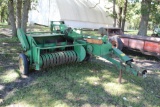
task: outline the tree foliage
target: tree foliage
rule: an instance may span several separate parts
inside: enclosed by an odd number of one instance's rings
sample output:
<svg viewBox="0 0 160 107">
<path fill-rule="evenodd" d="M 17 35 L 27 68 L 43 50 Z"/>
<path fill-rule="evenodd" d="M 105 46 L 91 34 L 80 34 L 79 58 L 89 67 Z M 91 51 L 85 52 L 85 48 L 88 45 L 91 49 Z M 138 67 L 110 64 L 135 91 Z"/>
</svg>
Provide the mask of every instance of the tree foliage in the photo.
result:
<svg viewBox="0 0 160 107">
<path fill-rule="evenodd" d="M 120 11 L 122 9 L 123 12 L 119 11 L 116 11 L 115 15 L 113 14 L 111 14 L 111 17 L 116 16 L 117 24 L 117 25 L 123 29 L 122 20 L 128 22 L 130 26 L 130 28 L 137 29 L 139 29 L 139 33 L 140 32 L 145 29 L 146 29 L 141 35 L 146 35 L 147 28 L 153 28 L 154 26 L 158 26 L 160 23 L 160 1 L 154 0 L 116 0 L 116 5 Z M 127 8 L 125 12 L 124 13 L 125 5 L 125 1 L 128 1 Z M 144 20 L 146 24 L 144 26 Z M 109 1 L 112 2 L 112 0 Z M 149 21 L 149 25 L 148 23 Z"/>
<path fill-rule="evenodd" d="M 3 23 L 8 20 L 8 11 L 7 7 L 6 0 L 0 0 L 0 22 Z"/>
<path fill-rule="evenodd" d="M 115 23 L 118 27 L 122 28 L 123 31 L 124 29 L 125 22 L 126 20 L 126 16 L 127 8 L 128 0 L 112 0 L 114 1 L 110 0 L 109 1 L 113 3 L 113 11 L 111 15 L 110 13 L 111 18 L 112 16 L 114 20 L 114 22 L 113 26 L 115 27 Z M 116 10 L 115 8 L 116 6 Z"/>
<path fill-rule="evenodd" d="M 150 20 L 153 24 L 153 27 L 156 26 L 160 25 L 160 1 L 153 1 L 151 7 L 152 5 L 151 10 L 150 16 Z"/>
<path fill-rule="evenodd" d="M 126 20 L 130 25 L 130 28 L 139 29 L 139 32 L 140 32 L 145 29 L 146 29 L 143 33 L 139 33 L 141 35 L 146 35 L 147 28 L 147 27 L 152 28 L 156 27 L 156 26 L 160 25 L 160 1 L 156 0 L 108 0 L 113 3 L 113 11 L 110 15 L 114 20 L 114 26 L 116 25 L 122 28 L 123 31 L 125 24 Z M 15 22 L 16 28 L 22 28 L 25 30 L 26 30 L 26 26 L 28 15 L 28 11 L 30 7 L 31 2 L 36 2 L 39 0 L 0 0 L 0 22 L 10 22 L 10 23 L 13 27 Z M 8 2 L 10 2 L 13 1 L 12 6 L 13 4 L 13 10 L 11 10 L 11 12 L 7 9 L 9 9 Z M 144 24 L 144 22 L 147 23 L 149 22 L 149 26 L 148 24 Z M 14 15 L 10 18 L 9 17 L 10 15 Z M 13 19 L 15 19 L 14 23 L 13 20 Z M 11 23 L 12 21 L 12 25 Z M 15 35 L 14 33 L 13 35 Z M 11 20 L 8 20 L 9 19 Z"/>
<path fill-rule="evenodd" d="M 139 30 L 138 34 L 143 35 L 147 35 L 147 29 L 153 29 L 154 27 L 159 25 L 160 23 L 160 3 L 159 3 L 160 1 L 156 0 L 141 0 L 143 1 L 137 0 L 132 0 L 132 4 L 136 4 L 137 5 L 138 3 L 138 8 L 136 10 L 134 9 L 135 7 L 130 10 L 133 10 L 134 15 L 131 15 L 137 18 L 134 18 L 138 20 L 133 20 L 132 18 L 132 23 L 133 21 L 132 26 L 134 23 L 134 27 L 139 29 Z M 137 23 L 139 22 L 138 26 L 137 26 L 136 22 Z M 142 19 L 140 20 L 137 19 Z"/>
</svg>

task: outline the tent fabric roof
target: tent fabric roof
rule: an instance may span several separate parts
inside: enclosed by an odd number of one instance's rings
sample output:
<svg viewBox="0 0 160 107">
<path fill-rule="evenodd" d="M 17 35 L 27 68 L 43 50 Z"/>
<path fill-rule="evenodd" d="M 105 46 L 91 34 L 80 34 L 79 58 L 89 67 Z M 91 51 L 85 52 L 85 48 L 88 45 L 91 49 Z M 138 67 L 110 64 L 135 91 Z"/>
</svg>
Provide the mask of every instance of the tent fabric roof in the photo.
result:
<svg viewBox="0 0 160 107">
<path fill-rule="evenodd" d="M 58 21 L 62 20 L 66 22 L 67 22 L 67 24 L 71 26 L 76 27 L 79 25 L 80 25 L 80 27 L 94 28 L 97 26 L 105 27 L 108 26 L 112 26 L 113 22 L 113 19 L 107 15 L 107 14 L 104 10 L 100 5 L 94 5 L 99 2 L 96 0 L 38 0 L 37 9 L 35 10 L 30 11 L 29 16 L 29 21 L 32 22 L 45 25 L 49 25 L 50 21 Z M 95 6 L 93 9 L 92 6 Z"/>
</svg>

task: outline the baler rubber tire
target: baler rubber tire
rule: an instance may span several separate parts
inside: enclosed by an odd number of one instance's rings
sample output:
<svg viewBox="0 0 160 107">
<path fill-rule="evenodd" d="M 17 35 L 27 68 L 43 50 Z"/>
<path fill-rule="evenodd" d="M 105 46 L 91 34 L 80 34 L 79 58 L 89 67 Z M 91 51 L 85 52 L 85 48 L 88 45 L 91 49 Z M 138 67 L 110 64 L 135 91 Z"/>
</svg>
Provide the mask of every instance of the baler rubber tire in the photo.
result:
<svg viewBox="0 0 160 107">
<path fill-rule="evenodd" d="M 29 74 L 29 63 L 27 59 L 27 56 L 25 54 L 21 53 L 20 55 L 19 53 L 19 66 L 20 72 L 21 74 L 25 75 Z M 20 61 L 22 58 L 23 64 L 23 65 L 20 65 Z M 23 69 L 21 68 L 20 67 L 22 67 L 23 66 Z"/>
</svg>

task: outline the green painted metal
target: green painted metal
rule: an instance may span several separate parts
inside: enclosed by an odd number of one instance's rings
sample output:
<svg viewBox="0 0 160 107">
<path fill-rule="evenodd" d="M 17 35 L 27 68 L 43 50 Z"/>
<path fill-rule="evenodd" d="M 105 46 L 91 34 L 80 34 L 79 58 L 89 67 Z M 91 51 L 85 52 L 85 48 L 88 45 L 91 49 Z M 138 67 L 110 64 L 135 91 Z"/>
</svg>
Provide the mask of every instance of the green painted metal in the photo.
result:
<svg viewBox="0 0 160 107">
<path fill-rule="evenodd" d="M 43 67 L 41 68 L 46 68 L 52 66 L 63 64 L 67 63 L 76 62 L 77 56 L 75 52 L 73 51 L 65 51 L 61 52 L 57 52 L 48 54 L 45 54 L 41 55 L 40 59 L 42 62 L 41 66 Z"/>
<path fill-rule="evenodd" d="M 31 32 L 24 34 L 23 30 L 22 29 L 18 29 L 17 31 L 18 37 L 21 43 L 26 55 L 28 58 L 30 62 L 30 66 L 32 66 L 37 70 L 50 67 L 57 65 L 68 63 L 76 62 L 80 62 L 84 60 L 87 54 L 90 54 L 103 57 L 104 58 L 111 62 L 121 70 L 125 70 L 125 71 L 133 73 L 135 75 L 137 75 L 141 69 L 139 69 L 136 65 L 132 64 L 132 59 L 127 56 L 122 52 L 116 48 L 112 48 L 112 44 L 108 41 L 108 36 L 106 35 L 102 37 L 92 36 L 82 35 L 81 31 L 77 29 L 73 29 L 66 26 L 63 21 L 51 21 L 51 23 L 50 28 L 51 32 Z M 90 39 L 103 41 L 99 43 L 97 43 L 87 42 L 86 39 Z M 112 56 L 114 56 L 112 55 L 119 57 L 120 61 L 115 60 Z"/>
<path fill-rule="evenodd" d="M 113 49 L 113 53 L 120 58 L 123 62 L 127 63 L 127 61 L 132 61 L 132 59 L 125 55 L 123 52 L 116 48 L 111 48 Z"/>
<path fill-rule="evenodd" d="M 86 51 L 90 54 L 92 54 L 93 50 L 93 46 L 89 44 L 86 46 Z"/>
<path fill-rule="evenodd" d="M 76 53 L 78 57 L 77 61 L 80 62 L 84 60 L 86 56 L 86 52 L 84 47 L 79 45 L 80 46 L 74 46 L 74 50 Z M 79 44 L 75 42 L 73 42 L 76 44 Z"/>
<path fill-rule="evenodd" d="M 108 42 L 104 44 L 89 44 L 86 46 L 92 47 L 92 54 L 99 56 L 104 56 L 110 53 L 112 48 L 112 47 L 111 43 Z"/>
<path fill-rule="evenodd" d="M 30 48 L 26 37 L 24 32 L 21 28 L 17 30 L 17 34 L 22 46 L 24 50 L 28 50 Z"/>
<path fill-rule="evenodd" d="M 126 71 L 135 75 L 136 76 L 138 76 L 139 71 L 143 71 L 143 69 L 140 69 L 133 64 L 132 63 L 130 64 L 126 64 L 122 62 L 116 60 L 111 57 L 111 55 L 108 55 L 103 57 L 105 58 L 114 64 L 119 70 Z"/>
<path fill-rule="evenodd" d="M 52 66 L 55 66 L 56 64 L 56 55 L 53 53 L 51 53 L 52 59 L 53 63 L 52 61 Z"/>
<path fill-rule="evenodd" d="M 68 51 L 66 53 L 66 63 L 69 63 L 70 59 L 70 55 Z"/>
</svg>

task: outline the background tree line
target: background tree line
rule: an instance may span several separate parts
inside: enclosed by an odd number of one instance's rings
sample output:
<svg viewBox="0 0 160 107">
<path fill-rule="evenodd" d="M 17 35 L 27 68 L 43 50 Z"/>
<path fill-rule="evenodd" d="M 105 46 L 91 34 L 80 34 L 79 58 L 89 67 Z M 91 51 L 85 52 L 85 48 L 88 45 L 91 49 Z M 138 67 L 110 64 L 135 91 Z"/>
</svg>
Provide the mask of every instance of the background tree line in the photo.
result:
<svg viewBox="0 0 160 107">
<path fill-rule="evenodd" d="M 114 27 L 117 26 L 121 28 L 122 28 L 123 31 L 125 26 L 126 20 L 129 24 L 130 22 L 130 28 L 139 29 L 138 34 L 143 36 L 147 34 L 147 28 L 154 29 L 152 28 L 160 24 L 160 1 L 156 0 L 108 0 L 113 3 L 113 10 L 110 16 L 113 17 L 114 21 L 113 25 Z M 17 28 L 21 28 L 24 29 L 25 32 L 26 30 L 28 18 L 28 13 L 30 9 L 31 5 L 31 2 L 35 2 L 38 0 L 0 0 L 0 19 L 1 23 L 8 22 L 9 25 L 10 23 L 12 30 L 12 35 L 15 36 Z M 118 8 L 118 10 L 115 9 Z M 150 24 L 147 23 L 150 22 Z"/>
<path fill-rule="evenodd" d="M 7 24 L 10 24 L 12 29 L 12 36 L 16 36 L 17 34 L 17 28 L 21 28 L 24 29 L 25 32 L 26 30 L 28 19 L 28 14 L 30 7 L 30 5 L 33 0 L 0 0 L 0 17 L 1 15 L 0 19 L 1 23 L 4 23 L 5 21 L 9 23 Z"/>
<path fill-rule="evenodd" d="M 160 25 L 160 1 L 158 0 L 111 0 L 109 1 L 113 3 L 113 10 L 111 14 L 110 14 L 113 19 L 114 19 L 114 23 L 113 26 L 115 27 L 116 25 L 124 31 L 124 27 L 127 20 L 128 23 L 130 23 L 130 28 L 138 29 L 138 35 L 142 35 L 143 36 L 147 35 L 147 28 L 152 29 L 156 26 Z M 115 7 L 116 8 L 117 6 L 118 10 L 116 11 Z M 150 22 L 150 24 L 147 23 Z"/>
</svg>

